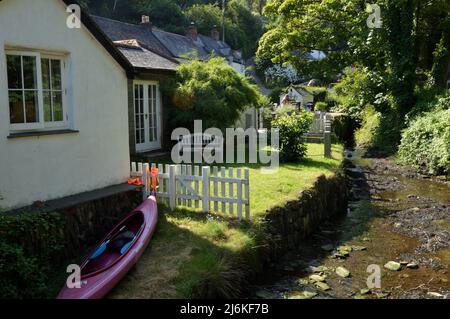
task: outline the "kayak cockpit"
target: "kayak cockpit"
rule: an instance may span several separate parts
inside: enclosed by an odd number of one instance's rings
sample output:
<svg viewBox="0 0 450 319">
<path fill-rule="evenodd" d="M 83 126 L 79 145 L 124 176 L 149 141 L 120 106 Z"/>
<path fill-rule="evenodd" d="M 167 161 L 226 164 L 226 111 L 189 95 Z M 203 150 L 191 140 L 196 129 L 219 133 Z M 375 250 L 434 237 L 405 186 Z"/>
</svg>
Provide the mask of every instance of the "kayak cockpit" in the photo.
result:
<svg viewBox="0 0 450 319">
<path fill-rule="evenodd" d="M 81 269 L 81 277 L 87 277 L 106 270 L 120 260 L 128 251 L 131 246 L 139 237 L 144 227 L 145 223 L 143 212 L 135 212 L 119 224 L 107 235 L 103 241 L 89 257 L 84 263 Z"/>
</svg>

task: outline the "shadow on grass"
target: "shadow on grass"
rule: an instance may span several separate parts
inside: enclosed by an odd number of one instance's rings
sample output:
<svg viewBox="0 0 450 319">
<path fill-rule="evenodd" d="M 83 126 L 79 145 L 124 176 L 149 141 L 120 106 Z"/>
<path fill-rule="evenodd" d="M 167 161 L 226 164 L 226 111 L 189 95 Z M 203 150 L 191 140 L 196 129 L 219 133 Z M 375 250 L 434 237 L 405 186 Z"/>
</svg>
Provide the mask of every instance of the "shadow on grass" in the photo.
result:
<svg viewBox="0 0 450 319">
<path fill-rule="evenodd" d="M 255 249 L 256 228 L 246 221 L 239 221 L 229 217 L 205 214 L 186 209 L 180 209 L 172 213 L 165 205 L 159 204 L 159 222 L 155 235 L 138 263 L 121 283 L 109 294 L 108 298 L 236 298 L 241 296 L 247 285 L 245 280 L 249 270 L 257 270 L 253 266 L 257 267 Z M 242 236 L 247 242 L 243 247 L 238 241 Z M 252 259 L 255 265 L 250 265 Z"/>
</svg>

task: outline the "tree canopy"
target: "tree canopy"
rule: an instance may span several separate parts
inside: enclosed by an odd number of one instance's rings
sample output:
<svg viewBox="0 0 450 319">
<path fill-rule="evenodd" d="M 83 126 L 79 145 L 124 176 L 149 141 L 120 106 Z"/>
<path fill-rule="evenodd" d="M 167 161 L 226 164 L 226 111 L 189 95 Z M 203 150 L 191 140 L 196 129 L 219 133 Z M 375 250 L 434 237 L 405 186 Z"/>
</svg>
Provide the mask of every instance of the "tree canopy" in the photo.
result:
<svg viewBox="0 0 450 319">
<path fill-rule="evenodd" d="M 173 104 L 171 119 L 174 125 L 191 128 L 195 119 L 203 119 L 203 127 L 216 127 L 223 130 L 228 127 L 234 127 L 235 122 L 237 121 L 242 111 L 251 106 L 258 106 L 263 100 L 256 85 L 250 83 L 248 79 L 238 73 L 221 58 L 214 57 L 205 62 L 197 60 L 179 66 L 176 78 L 164 87 L 164 91 L 170 96 Z"/>
</svg>

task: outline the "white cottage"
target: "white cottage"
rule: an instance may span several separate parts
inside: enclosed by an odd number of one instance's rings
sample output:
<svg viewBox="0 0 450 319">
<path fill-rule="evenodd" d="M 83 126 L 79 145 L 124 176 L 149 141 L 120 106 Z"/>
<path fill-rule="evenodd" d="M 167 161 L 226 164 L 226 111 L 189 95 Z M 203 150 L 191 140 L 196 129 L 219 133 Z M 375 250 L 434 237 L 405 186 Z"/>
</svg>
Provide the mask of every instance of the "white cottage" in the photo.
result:
<svg viewBox="0 0 450 319">
<path fill-rule="evenodd" d="M 0 208 L 8 209 L 97 189 L 125 182 L 129 175 L 129 148 L 127 94 L 127 75 L 132 77 L 132 67 L 87 15 L 81 15 L 81 28 L 68 28 L 67 23 L 67 6 L 75 1 L 51 0 L 0 0 Z"/>
</svg>

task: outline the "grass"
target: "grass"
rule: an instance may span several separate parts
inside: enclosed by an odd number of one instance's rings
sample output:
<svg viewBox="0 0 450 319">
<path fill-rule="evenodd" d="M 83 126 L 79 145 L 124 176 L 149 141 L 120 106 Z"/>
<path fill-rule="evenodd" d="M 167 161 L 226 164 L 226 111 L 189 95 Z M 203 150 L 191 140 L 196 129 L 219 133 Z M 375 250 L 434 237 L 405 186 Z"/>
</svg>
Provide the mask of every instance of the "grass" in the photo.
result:
<svg viewBox="0 0 450 319">
<path fill-rule="evenodd" d="M 342 146 L 332 145 L 332 159 L 323 158 L 323 144 L 308 144 L 308 157 L 299 163 L 281 164 L 278 173 L 270 175 L 262 174 L 258 165 L 250 166 L 250 205 L 251 220 L 241 222 L 232 217 L 219 214 L 209 215 L 183 208 L 171 213 L 165 205 L 159 205 L 160 219 L 156 234 L 138 264 L 120 284 L 110 294 L 110 298 L 194 298 L 199 296 L 208 297 L 238 297 L 243 280 L 248 270 L 257 271 L 260 265 L 257 247 L 263 242 L 262 219 L 266 211 L 275 205 L 280 205 L 297 197 L 300 191 L 311 188 L 320 174 L 332 176 L 342 161 Z"/>
</svg>

